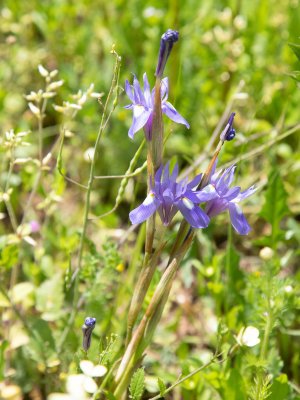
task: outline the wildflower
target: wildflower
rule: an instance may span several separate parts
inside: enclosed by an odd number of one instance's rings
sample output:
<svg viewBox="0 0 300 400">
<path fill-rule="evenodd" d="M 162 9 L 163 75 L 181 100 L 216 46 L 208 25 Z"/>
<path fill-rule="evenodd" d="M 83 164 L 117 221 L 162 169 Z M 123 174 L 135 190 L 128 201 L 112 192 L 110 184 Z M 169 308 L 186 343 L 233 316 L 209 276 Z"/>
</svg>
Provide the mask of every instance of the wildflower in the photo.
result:
<svg viewBox="0 0 300 400">
<path fill-rule="evenodd" d="M 95 326 L 96 320 L 95 318 L 89 317 L 85 319 L 85 323 L 82 327 L 83 337 L 83 346 L 85 353 L 89 349 L 91 342 L 91 338 L 92 332 Z"/>
<path fill-rule="evenodd" d="M 233 125 L 235 113 L 231 113 L 230 117 L 227 124 L 222 132 L 220 136 L 220 140 L 225 141 L 230 141 L 234 139 L 236 132 L 234 128 L 233 130 Z"/>
<path fill-rule="evenodd" d="M 154 88 L 151 92 L 146 73 L 143 76 L 144 90 L 144 94 L 135 75 L 134 74 L 133 85 L 130 85 L 128 80 L 125 81 L 125 90 L 127 95 L 132 102 L 133 103 L 123 108 L 128 109 L 133 109 L 133 122 L 129 130 L 128 135 L 132 140 L 135 133 L 140 129 L 144 128 L 146 140 L 151 141 L 152 137 L 152 126 L 154 103 Z M 167 100 L 168 98 L 168 91 L 169 87 L 168 78 L 163 78 L 161 82 L 161 106 L 162 112 L 168 116 L 172 120 L 177 123 L 184 124 L 189 130 L 189 125 L 188 123 Z"/>
<path fill-rule="evenodd" d="M 169 29 L 162 35 L 161 40 L 159 55 L 158 62 L 156 69 L 155 74 L 156 77 L 161 78 L 163 74 L 167 60 L 172 49 L 174 43 L 178 41 L 179 39 L 179 31 Z"/>
<path fill-rule="evenodd" d="M 240 331 L 238 335 L 237 340 L 238 344 L 242 346 L 252 347 L 259 343 L 260 343 L 259 335 L 259 331 L 256 327 L 250 326 L 246 327 L 248 328 L 243 327 Z"/>
<path fill-rule="evenodd" d="M 39 222 L 37 220 L 33 220 L 29 222 L 29 224 L 31 232 L 35 232 L 39 231 L 40 227 Z"/>
<path fill-rule="evenodd" d="M 218 197 L 207 202 L 205 209 L 206 214 L 211 218 L 219 214 L 229 208 L 230 219 L 231 217 L 231 223 L 235 230 L 240 234 L 248 234 L 251 229 L 243 213 L 239 202 L 245 199 L 254 193 L 256 190 L 253 185 L 242 193 L 240 187 L 228 188 L 232 183 L 236 166 L 233 165 L 223 171 L 221 170 L 215 173 L 217 159 L 212 170 L 212 175 L 210 179 L 210 183 L 216 190 Z"/>
<path fill-rule="evenodd" d="M 193 181 L 187 183 L 188 178 L 176 184 L 176 179 L 178 175 L 178 164 L 176 163 L 171 175 L 171 177 L 169 171 L 169 162 L 165 165 L 164 172 L 162 164 L 155 175 L 155 186 L 152 185 L 152 180 L 150 181 L 151 189 L 147 197 L 139 207 L 130 212 L 129 217 L 133 225 L 142 222 L 149 218 L 157 210 L 164 225 L 168 225 L 178 210 L 179 210 L 190 225 L 195 228 L 206 228 L 209 223 L 209 218 L 206 214 L 198 205 L 199 204 L 213 199 L 217 197 L 216 191 L 211 185 L 207 185 L 204 189 L 197 191 L 191 190 L 199 185 L 202 175 L 198 175 Z"/>
</svg>

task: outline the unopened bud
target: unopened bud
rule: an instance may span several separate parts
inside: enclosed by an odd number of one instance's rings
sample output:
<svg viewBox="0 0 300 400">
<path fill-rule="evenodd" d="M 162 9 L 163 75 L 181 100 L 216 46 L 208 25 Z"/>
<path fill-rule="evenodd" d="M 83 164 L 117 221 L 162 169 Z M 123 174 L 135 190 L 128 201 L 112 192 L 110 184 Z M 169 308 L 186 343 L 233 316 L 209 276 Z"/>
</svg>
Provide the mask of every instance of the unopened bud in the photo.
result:
<svg viewBox="0 0 300 400">
<path fill-rule="evenodd" d="M 230 116 L 226 126 L 222 132 L 220 136 L 220 140 L 225 141 L 231 141 L 235 136 L 236 131 L 233 129 L 233 125 L 235 113 L 232 113 Z"/>
<path fill-rule="evenodd" d="M 260 258 L 266 261 L 270 260 L 272 259 L 274 255 L 274 251 L 269 247 L 265 247 L 261 249 L 259 253 Z"/>
<path fill-rule="evenodd" d="M 156 69 L 155 74 L 156 77 L 161 78 L 163 74 L 168 58 L 173 46 L 173 44 L 179 40 L 179 32 L 175 30 L 168 29 L 162 36 L 161 39 L 160 49 L 159 53 L 158 62 Z"/>
<path fill-rule="evenodd" d="M 40 109 L 33 104 L 34 103 L 29 102 L 28 105 L 32 113 L 37 116 L 40 116 Z"/>
<path fill-rule="evenodd" d="M 50 74 L 49 73 L 42 65 L 38 65 L 38 69 L 40 74 L 44 77 L 46 77 Z"/>
<path fill-rule="evenodd" d="M 91 342 L 91 338 L 92 332 L 95 326 L 96 320 L 95 318 L 89 317 L 85 319 L 85 323 L 82 327 L 83 337 L 83 348 L 86 353 L 90 347 Z"/>
</svg>

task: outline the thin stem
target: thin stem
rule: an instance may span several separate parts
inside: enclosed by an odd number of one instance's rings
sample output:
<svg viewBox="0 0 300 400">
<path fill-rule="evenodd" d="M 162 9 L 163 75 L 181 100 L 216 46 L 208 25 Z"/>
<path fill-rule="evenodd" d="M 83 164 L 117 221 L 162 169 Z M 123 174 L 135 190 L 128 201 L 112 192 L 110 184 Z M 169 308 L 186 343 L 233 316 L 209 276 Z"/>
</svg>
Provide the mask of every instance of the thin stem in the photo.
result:
<svg viewBox="0 0 300 400">
<path fill-rule="evenodd" d="M 142 150 L 145 143 L 145 138 L 139 147 L 131 161 L 127 170 L 125 173 L 125 177 L 122 179 L 116 199 L 114 207 L 109 211 L 99 216 L 93 217 L 89 217 L 89 220 L 94 220 L 102 218 L 112 213 L 117 209 L 120 204 L 127 185 L 129 179 L 127 174 L 131 174 L 134 168 Z M 135 170 L 134 173 L 138 174 L 138 173 L 142 172 L 145 167 L 146 167 L 145 162 L 143 165 Z"/>
<path fill-rule="evenodd" d="M 209 366 L 214 363 L 215 359 L 219 356 L 215 355 L 210 361 L 205 364 L 186 376 L 176 382 L 168 388 L 166 390 L 163 394 L 163 395 L 160 394 L 155 396 L 155 397 L 148 399 L 151 400 L 157 400 L 163 397 L 177 386 L 186 380 L 190 378 L 199 372 L 203 370 Z"/>
<path fill-rule="evenodd" d="M 48 99 L 44 98 L 42 103 L 40 107 L 40 113 L 38 117 L 38 138 L 39 142 L 38 145 L 39 159 L 40 163 L 38 173 L 32 189 L 25 207 L 24 210 L 21 222 L 22 225 L 25 221 L 33 199 L 35 195 L 42 175 L 43 163 L 43 121 Z M 46 84 L 46 88 L 45 91 L 47 91 L 47 88 L 48 84 Z"/>
<path fill-rule="evenodd" d="M 71 314 L 68 322 L 58 343 L 58 352 L 60 351 L 69 332 L 73 324 L 76 315 L 79 298 L 79 272 L 82 266 L 83 251 L 85 240 L 87 228 L 89 211 L 90 207 L 90 201 L 92 189 L 93 182 L 94 180 L 97 150 L 104 131 L 104 128 L 107 122 L 106 115 L 113 91 L 115 87 L 119 73 L 120 65 L 120 59 L 118 55 L 113 51 L 113 53 L 116 57 L 116 64 L 114 70 L 112 82 L 105 104 L 102 115 L 101 121 L 98 132 L 94 147 L 94 155 L 91 164 L 88 184 L 87 189 L 82 231 L 80 240 L 77 269 L 75 271 L 72 278 L 75 280 L 74 285 L 74 294 Z"/>
<path fill-rule="evenodd" d="M 269 338 L 272 328 L 272 324 L 273 324 L 271 312 L 271 307 L 268 307 L 268 309 L 266 319 L 266 324 L 264 334 L 264 336 L 261 348 L 260 357 L 260 361 L 264 361 L 266 357 L 268 345 Z M 263 383 L 264 373 L 265 372 L 260 372 L 259 374 L 257 386 L 256 395 L 255 400 L 260 400 L 261 391 Z"/>
</svg>

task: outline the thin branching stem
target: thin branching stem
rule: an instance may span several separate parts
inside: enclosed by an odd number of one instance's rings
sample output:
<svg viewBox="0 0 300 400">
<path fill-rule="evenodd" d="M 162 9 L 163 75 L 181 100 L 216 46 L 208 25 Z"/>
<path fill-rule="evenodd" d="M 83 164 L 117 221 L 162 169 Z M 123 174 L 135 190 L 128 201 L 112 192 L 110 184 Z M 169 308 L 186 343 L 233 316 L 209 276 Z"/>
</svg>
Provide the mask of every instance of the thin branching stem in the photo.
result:
<svg viewBox="0 0 300 400">
<path fill-rule="evenodd" d="M 180 379 L 173 384 L 164 391 L 163 395 L 160 394 L 155 396 L 155 397 L 148 399 L 151 400 L 157 400 L 163 397 L 177 386 L 193 376 L 203 370 L 208 367 L 215 362 L 215 360 L 220 356 L 218 355 L 214 355 L 211 360 L 197 369 L 186 376 Z M 223 363 L 226 360 L 222 360 Z"/>
<path fill-rule="evenodd" d="M 97 153 L 98 147 L 104 131 L 107 121 L 106 116 L 107 112 L 111 99 L 111 97 L 117 83 L 117 79 L 119 75 L 120 63 L 121 59 L 113 49 L 112 53 L 116 56 L 116 63 L 114 69 L 112 83 L 105 103 L 99 128 L 97 136 L 94 147 L 94 155 L 91 164 L 88 184 L 87 189 L 85 207 L 82 230 L 79 247 L 78 261 L 77 268 L 74 273 L 72 278 L 74 281 L 74 292 L 72 308 L 71 314 L 68 322 L 62 334 L 58 343 L 58 352 L 60 351 L 73 324 L 77 310 L 79 299 L 79 272 L 82 267 L 83 250 L 85 241 L 87 228 L 89 211 L 90 207 L 90 201 L 95 172 L 95 168 L 97 157 Z"/>
</svg>

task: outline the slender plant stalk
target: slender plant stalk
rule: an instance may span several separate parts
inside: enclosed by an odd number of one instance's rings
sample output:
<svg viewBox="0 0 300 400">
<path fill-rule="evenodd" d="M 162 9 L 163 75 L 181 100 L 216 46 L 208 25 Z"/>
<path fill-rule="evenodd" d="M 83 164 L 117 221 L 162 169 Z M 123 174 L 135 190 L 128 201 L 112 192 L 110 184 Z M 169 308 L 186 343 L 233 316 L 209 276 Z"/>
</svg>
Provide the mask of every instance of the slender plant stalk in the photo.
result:
<svg viewBox="0 0 300 400">
<path fill-rule="evenodd" d="M 127 386 L 132 375 L 134 366 L 142 354 L 146 346 L 144 344 L 149 342 L 144 336 L 144 333 L 147 325 L 153 316 L 154 316 L 157 309 L 160 305 L 165 295 L 169 288 L 181 261 L 189 247 L 193 238 L 193 235 L 191 235 L 183 244 L 177 252 L 174 258 L 169 264 L 156 288 L 149 305 L 144 315 L 127 348 L 117 373 L 115 381 L 118 384 L 114 393 L 116 398 L 120 398 L 126 390 Z"/>
<path fill-rule="evenodd" d="M 266 356 L 269 338 L 271 332 L 272 326 L 272 317 L 268 311 L 267 315 L 267 319 L 264 334 L 264 336 L 261 348 L 260 357 L 260 361 L 261 361 L 265 360 Z M 259 375 L 257 385 L 256 395 L 255 400 L 261 400 L 261 391 L 263 383 L 264 376 L 264 372 L 260 372 Z"/>
<path fill-rule="evenodd" d="M 85 207 L 82 231 L 80 241 L 78 259 L 78 263 L 77 268 L 74 273 L 72 279 L 74 279 L 74 292 L 72 308 L 71 314 L 68 322 L 58 343 L 58 352 L 60 351 L 73 324 L 76 315 L 79 298 L 79 272 L 82 266 L 83 251 L 85 240 L 87 228 L 89 211 L 90 207 L 90 202 L 92 187 L 94 181 L 95 169 L 97 154 L 98 147 L 104 131 L 104 127 L 106 126 L 107 120 L 106 116 L 109 104 L 110 104 L 112 94 L 118 81 L 120 67 L 120 63 L 121 59 L 113 49 L 112 52 L 116 57 L 116 62 L 114 70 L 113 75 L 112 83 L 105 103 L 99 128 L 97 136 L 94 147 L 94 155 L 91 164 L 88 184 L 87 187 Z M 117 91 L 117 97 L 118 95 L 118 89 Z"/>
<path fill-rule="evenodd" d="M 149 268 L 148 264 L 153 250 L 153 243 L 156 229 L 155 224 L 155 217 L 156 213 L 154 213 L 146 222 L 145 254 L 143 264 L 132 299 L 128 316 L 126 342 L 126 346 L 131 339 L 132 331 L 135 322 L 137 318 L 154 273 L 155 269 L 155 265 Z M 154 175 L 163 162 L 163 153 L 164 131 L 161 106 L 161 82 L 159 78 L 157 78 L 155 84 L 154 104 L 152 126 L 152 140 L 148 143 L 147 164 L 147 184 L 148 194 L 151 189 L 150 181 L 152 178 L 152 185 L 154 182 Z"/>
<path fill-rule="evenodd" d="M 156 250 L 151 258 L 150 257 L 149 253 L 146 253 L 143 264 L 142 269 L 135 287 L 131 302 L 129 312 L 128 312 L 127 331 L 126 346 L 128 345 L 131 339 L 132 334 L 132 330 L 140 311 L 142 307 L 143 302 L 147 292 L 157 265 L 159 256 L 164 246 L 163 240 L 166 229 L 166 227 L 164 227 L 161 233 L 161 237 L 158 242 L 160 245 Z"/>
<path fill-rule="evenodd" d="M 177 386 L 185 381 L 195 375 L 209 366 L 214 363 L 218 356 L 219 355 L 214 355 L 211 360 L 194 371 L 186 376 L 180 379 L 172 385 L 166 389 L 163 395 L 160 394 L 155 396 L 155 397 L 148 399 L 151 400 L 157 400 L 163 397 Z"/>
</svg>

